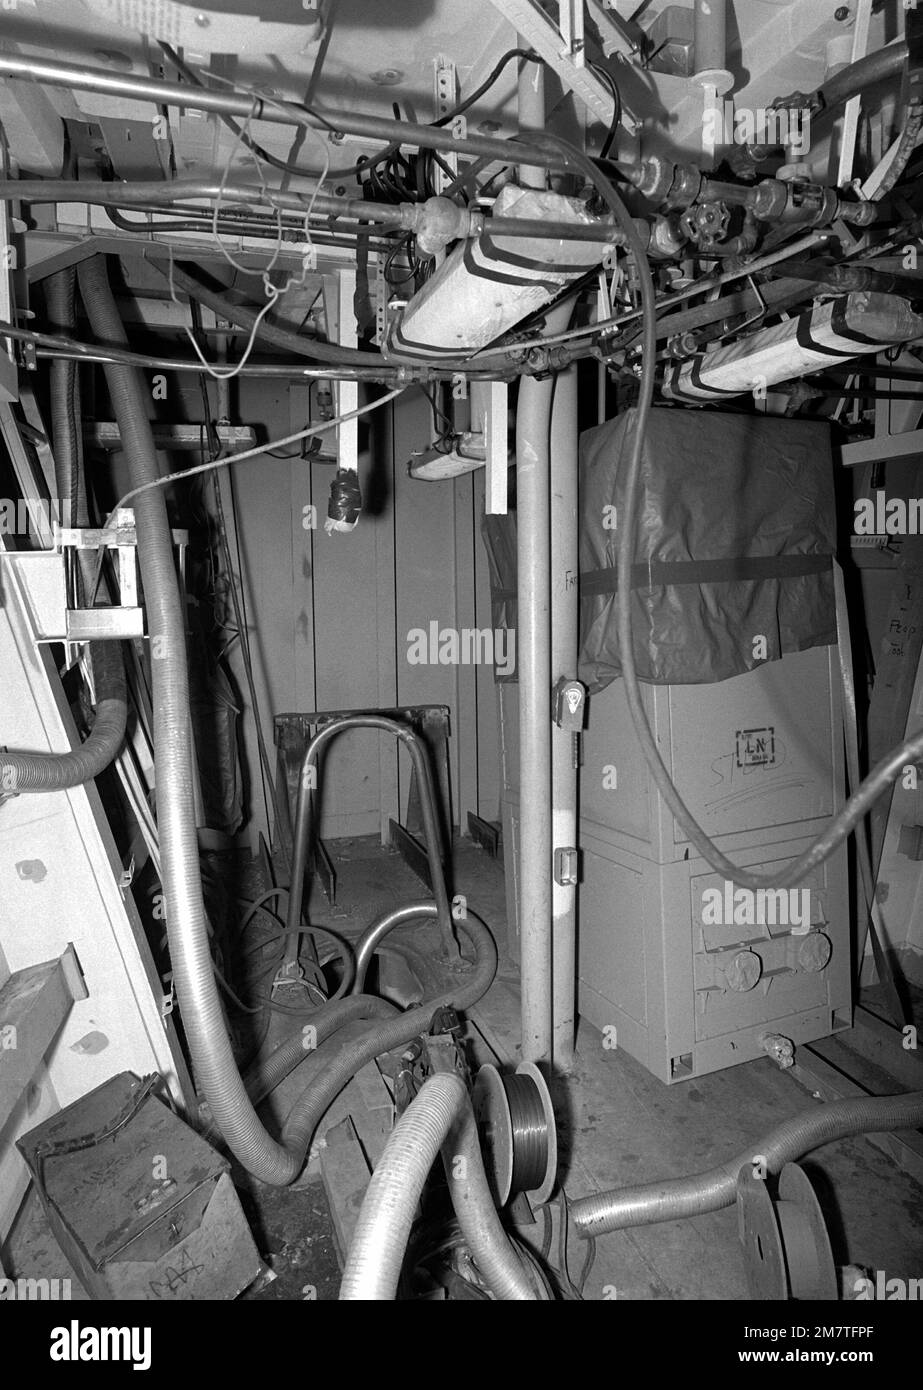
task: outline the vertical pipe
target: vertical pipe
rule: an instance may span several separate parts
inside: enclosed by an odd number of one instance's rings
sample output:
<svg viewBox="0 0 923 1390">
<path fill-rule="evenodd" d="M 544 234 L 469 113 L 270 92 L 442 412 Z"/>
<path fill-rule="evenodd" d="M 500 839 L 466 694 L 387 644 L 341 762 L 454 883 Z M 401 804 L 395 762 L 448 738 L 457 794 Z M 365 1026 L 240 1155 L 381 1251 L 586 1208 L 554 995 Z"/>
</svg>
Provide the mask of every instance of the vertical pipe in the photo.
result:
<svg viewBox="0 0 923 1390">
<path fill-rule="evenodd" d="M 520 877 L 520 941 L 522 1058 L 527 1061 L 550 1061 L 551 1055 L 552 981 L 551 908 L 552 856 L 551 775 L 550 548 L 550 421 L 553 381 L 527 378 L 520 382 L 516 442 L 519 720 L 520 724 L 520 814 L 519 837 Z"/>
<path fill-rule="evenodd" d="M 694 56 L 696 73 L 723 71 L 726 67 L 726 0 L 695 0 L 694 11 Z"/>
<path fill-rule="evenodd" d="M 576 677 L 579 621 L 578 570 L 577 369 L 575 364 L 556 378 L 552 405 L 550 462 L 551 470 L 550 532 L 551 536 L 551 683 Z M 576 884 L 564 885 L 552 880 L 552 1057 L 556 1071 L 570 1071 L 574 1063 L 576 970 Z M 552 725 L 552 848 L 577 846 L 577 773 L 573 752 L 574 737 L 570 731 Z"/>
<path fill-rule="evenodd" d="M 550 1061 L 552 1048 L 552 972 L 551 913 L 552 854 L 551 794 L 550 537 L 550 422 L 553 381 L 528 378 L 520 381 L 516 428 L 518 633 L 520 753 L 520 815 L 519 838 L 520 878 L 519 927 L 520 941 L 522 1058 L 528 1061 Z M 519 130 L 544 129 L 544 91 L 542 65 L 522 63 L 518 80 Z M 545 188 L 545 171 L 526 165 L 519 167 L 519 182 L 526 187 Z"/>
<path fill-rule="evenodd" d="M 544 66 L 538 63 L 522 62 L 518 78 L 518 117 L 520 134 L 526 136 L 530 132 L 543 131 L 545 125 Z M 520 185 L 525 187 L 545 189 L 546 185 L 546 169 L 536 166 L 520 165 L 518 171 Z M 530 48 L 529 39 L 519 35 L 519 47 Z"/>
<path fill-rule="evenodd" d="M 520 821 L 519 828 L 520 902 L 519 910 L 522 1029 L 522 1056 L 527 1061 L 551 1061 L 552 1055 L 552 893 L 553 876 L 552 797 L 551 532 L 551 480 L 550 435 L 554 380 L 522 379 L 517 408 L 516 468 L 517 484 L 517 582 L 519 601 L 517 644 L 518 649 L 520 748 Z M 546 321 L 549 334 L 564 329 L 572 311 L 571 300 L 548 313 Z M 573 990 L 562 973 L 561 990 Z"/>
</svg>

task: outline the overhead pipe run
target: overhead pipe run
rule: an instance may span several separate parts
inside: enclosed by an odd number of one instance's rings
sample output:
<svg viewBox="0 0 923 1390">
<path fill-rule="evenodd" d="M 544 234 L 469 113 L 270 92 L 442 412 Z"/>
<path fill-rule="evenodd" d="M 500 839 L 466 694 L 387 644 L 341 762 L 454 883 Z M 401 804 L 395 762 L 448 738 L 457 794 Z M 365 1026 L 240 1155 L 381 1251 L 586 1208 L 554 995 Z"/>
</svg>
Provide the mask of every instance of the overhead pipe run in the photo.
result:
<svg viewBox="0 0 923 1390">
<path fill-rule="evenodd" d="M 4 52 L 0 54 L 0 77 L 25 78 L 74 91 L 89 91 L 111 96 L 148 100 L 159 106 L 170 105 L 252 120 L 270 120 L 286 125 L 347 134 L 442 151 L 461 152 L 509 163 L 511 149 L 507 141 L 470 133 L 461 141 L 448 130 L 435 126 L 382 118 L 343 110 L 323 111 L 246 92 L 221 91 L 76 65 L 53 59 Z M 523 142 L 516 152 L 533 163 L 561 173 L 567 172 L 566 160 L 554 152 Z"/>
<path fill-rule="evenodd" d="M 165 203 L 193 200 L 219 202 L 226 206 L 263 206 L 308 214 L 322 221 L 335 218 L 375 224 L 423 236 L 425 253 L 431 257 L 453 240 L 477 236 L 487 229 L 492 235 L 518 238 L 551 237 L 564 240 L 621 243 L 622 235 L 607 222 L 571 222 L 487 216 L 479 209 L 459 206 L 439 196 L 416 203 L 383 204 L 321 194 L 311 190 L 296 192 L 263 186 L 195 180 L 151 181 L 35 180 L 0 180 L 0 200 L 34 203 L 86 203 L 109 207 L 134 207 L 163 213 Z"/>
</svg>

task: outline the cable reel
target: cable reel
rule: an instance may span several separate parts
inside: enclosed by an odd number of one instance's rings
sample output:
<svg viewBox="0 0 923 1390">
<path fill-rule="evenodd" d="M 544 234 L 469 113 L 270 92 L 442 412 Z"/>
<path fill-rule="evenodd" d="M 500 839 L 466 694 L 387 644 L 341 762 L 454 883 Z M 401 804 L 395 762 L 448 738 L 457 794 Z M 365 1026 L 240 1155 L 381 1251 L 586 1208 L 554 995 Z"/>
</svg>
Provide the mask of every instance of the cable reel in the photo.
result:
<svg viewBox="0 0 923 1390">
<path fill-rule="evenodd" d="M 481 1066 L 471 1094 L 481 1140 L 487 1176 L 497 1208 L 503 1208 L 516 1194 L 525 1193 L 536 1204 L 548 1201 L 554 1188 L 558 1162 L 555 1118 L 549 1091 L 542 1073 L 534 1063 L 523 1062 L 511 1073 L 502 1073 L 492 1065 Z"/>
<path fill-rule="evenodd" d="M 787 1163 L 780 1174 L 775 1199 L 771 1194 L 768 1182 L 756 1176 L 751 1164 L 744 1165 L 737 1179 L 737 1202 L 740 1239 L 744 1249 L 748 1288 L 753 1299 L 781 1301 L 837 1300 L 839 1294 L 835 1263 L 820 1203 L 804 1170 L 797 1163 Z"/>
</svg>

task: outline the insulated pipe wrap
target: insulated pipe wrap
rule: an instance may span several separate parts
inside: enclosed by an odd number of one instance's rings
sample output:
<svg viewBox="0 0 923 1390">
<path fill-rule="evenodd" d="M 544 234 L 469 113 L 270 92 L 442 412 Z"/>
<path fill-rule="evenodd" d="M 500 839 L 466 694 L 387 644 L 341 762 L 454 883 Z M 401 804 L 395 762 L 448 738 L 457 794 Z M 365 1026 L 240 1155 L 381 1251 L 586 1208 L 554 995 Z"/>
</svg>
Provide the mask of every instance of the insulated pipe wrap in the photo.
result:
<svg viewBox="0 0 923 1390">
<path fill-rule="evenodd" d="M 394 1300 L 414 1214 L 428 1174 L 455 1119 L 467 1101 L 467 1092 L 460 1076 L 440 1073 L 429 1078 L 395 1127 L 373 1175 L 361 1207 L 340 1290 L 340 1301 L 383 1301 Z"/>
<path fill-rule="evenodd" d="M 860 1134 L 919 1128 L 923 1123 L 923 1091 L 890 1097 L 873 1097 L 835 1102 L 793 1117 L 728 1162 L 694 1176 L 604 1192 L 576 1200 L 570 1209 L 578 1233 L 585 1239 L 628 1227 L 695 1216 L 731 1205 L 735 1201 L 738 1171 L 746 1164 L 764 1163 L 767 1171 L 777 1175 L 784 1166 L 823 1144 Z"/>
</svg>

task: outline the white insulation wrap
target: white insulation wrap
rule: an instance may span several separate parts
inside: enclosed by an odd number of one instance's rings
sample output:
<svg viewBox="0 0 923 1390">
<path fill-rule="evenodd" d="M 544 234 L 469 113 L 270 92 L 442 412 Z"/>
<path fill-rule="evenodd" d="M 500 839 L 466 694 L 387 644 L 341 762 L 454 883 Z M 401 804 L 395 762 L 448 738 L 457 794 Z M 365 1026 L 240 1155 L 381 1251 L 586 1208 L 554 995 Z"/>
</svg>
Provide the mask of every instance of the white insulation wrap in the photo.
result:
<svg viewBox="0 0 923 1390">
<path fill-rule="evenodd" d="M 912 311 L 907 301 L 897 296 L 868 292 L 856 292 L 818 306 L 776 326 L 761 329 L 736 342 L 670 366 L 666 370 L 662 390 L 664 396 L 680 401 L 712 401 L 765 389 L 777 383 L 822 370 L 838 362 L 878 352 L 894 344 L 923 336 L 923 319 Z"/>
<path fill-rule="evenodd" d="M 534 238 L 494 238 L 487 232 L 459 244 L 412 299 L 401 317 L 392 323 L 383 351 L 404 357 L 451 358 L 483 348 L 527 316 L 553 301 L 565 286 L 602 261 L 610 243 Z M 596 221 L 579 201 L 551 192 L 506 185 L 492 206 L 495 216 L 592 224 Z M 607 224 L 601 224 L 604 236 L 612 234 Z"/>
</svg>

